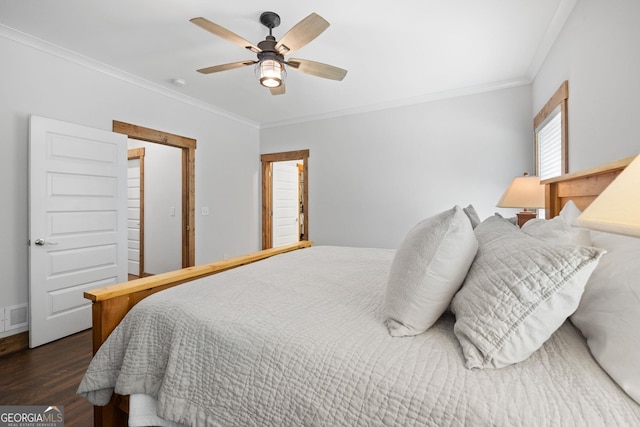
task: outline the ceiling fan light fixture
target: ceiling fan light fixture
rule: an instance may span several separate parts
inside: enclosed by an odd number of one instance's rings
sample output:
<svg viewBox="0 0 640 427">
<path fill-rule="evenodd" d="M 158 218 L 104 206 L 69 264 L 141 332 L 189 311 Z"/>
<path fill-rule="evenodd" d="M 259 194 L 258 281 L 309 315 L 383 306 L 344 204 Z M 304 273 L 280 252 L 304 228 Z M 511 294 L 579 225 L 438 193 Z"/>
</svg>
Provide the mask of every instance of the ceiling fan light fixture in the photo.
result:
<svg viewBox="0 0 640 427">
<path fill-rule="evenodd" d="M 274 59 L 265 59 L 256 64 L 256 73 L 259 79 L 260 84 L 268 88 L 273 88 L 281 86 L 283 84 L 286 73 L 284 66 L 281 62 Z"/>
<path fill-rule="evenodd" d="M 292 59 L 286 60 L 284 56 L 290 54 L 306 45 L 317 37 L 329 27 L 329 23 L 316 13 L 312 13 L 289 29 L 279 41 L 272 35 L 272 30 L 280 25 L 280 16 L 273 12 L 263 12 L 260 17 L 260 22 L 269 29 L 269 34 L 260 42 L 256 45 L 227 29 L 202 17 L 197 17 L 189 20 L 194 24 L 211 33 L 257 54 L 257 60 L 248 60 L 202 68 L 197 71 L 203 74 L 210 74 L 248 66 L 255 65 L 255 74 L 261 85 L 270 89 L 271 95 L 281 95 L 285 93 L 286 65 L 297 71 L 314 76 L 333 80 L 340 81 L 348 74 L 346 70 L 323 63 L 301 59 Z"/>
</svg>

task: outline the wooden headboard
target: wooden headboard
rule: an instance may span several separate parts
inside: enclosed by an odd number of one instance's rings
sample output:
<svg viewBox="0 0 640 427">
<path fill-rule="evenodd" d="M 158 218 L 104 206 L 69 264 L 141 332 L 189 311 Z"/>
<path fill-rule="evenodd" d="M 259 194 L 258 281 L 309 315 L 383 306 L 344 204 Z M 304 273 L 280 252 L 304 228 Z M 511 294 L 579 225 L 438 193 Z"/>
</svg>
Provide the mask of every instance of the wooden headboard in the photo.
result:
<svg viewBox="0 0 640 427">
<path fill-rule="evenodd" d="M 546 196 L 546 218 L 548 219 L 558 215 L 560 211 L 569 200 L 573 200 L 576 205 L 580 210 L 584 210 L 617 176 L 636 156 L 631 156 L 626 158 L 591 168 L 581 171 L 542 181 L 545 186 Z"/>
</svg>

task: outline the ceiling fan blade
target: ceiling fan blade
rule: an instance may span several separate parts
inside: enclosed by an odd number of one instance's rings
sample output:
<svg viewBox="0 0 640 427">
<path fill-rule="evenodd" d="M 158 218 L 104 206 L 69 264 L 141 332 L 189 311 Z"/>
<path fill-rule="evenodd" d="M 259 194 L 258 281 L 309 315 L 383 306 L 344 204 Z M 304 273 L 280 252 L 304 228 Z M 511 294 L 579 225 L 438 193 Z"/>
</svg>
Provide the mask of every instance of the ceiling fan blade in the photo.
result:
<svg viewBox="0 0 640 427">
<path fill-rule="evenodd" d="M 291 59 L 285 63 L 292 68 L 302 72 L 308 74 L 323 78 L 341 81 L 347 75 L 347 70 L 327 64 L 303 59 Z"/>
<path fill-rule="evenodd" d="M 283 83 L 279 86 L 274 88 L 270 88 L 270 91 L 272 95 L 280 95 L 285 94 L 285 84 Z"/>
<path fill-rule="evenodd" d="M 189 21 L 209 32 L 244 48 L 257 53 L 261 52 L 261 49 L 256 46 L 245 39 L 229 30 L 202 17 L 195 17 Z"/>
<path fill-rule="evenodd" d="M 255 64 L 258 61 L 246 60 L 247 61 L 242 61 L 231 63 L 219 65 L 198 69 L 197 71 L 204 74 L 209 74 L 238 68 Z"/>
<path fill-rule="evenodd" d="M 314 39 L 329 27 L 330 24 L 326 20 L 316 13 L 311 13 L 311 14 L 299 22 L 286 33 L 276 45 L 275 48 L 280 54 L 285 55 L 299 49 L 307 44 Z"/>
</svg>

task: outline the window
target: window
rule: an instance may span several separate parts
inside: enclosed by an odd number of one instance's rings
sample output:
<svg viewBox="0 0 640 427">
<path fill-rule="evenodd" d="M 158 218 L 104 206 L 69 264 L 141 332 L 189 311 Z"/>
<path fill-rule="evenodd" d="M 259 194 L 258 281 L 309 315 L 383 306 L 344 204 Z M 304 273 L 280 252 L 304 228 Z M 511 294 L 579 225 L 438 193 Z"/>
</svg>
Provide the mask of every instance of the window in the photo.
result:
<svg viewBox="0 0 640 427">
<path fill-rule="evenodd" d="M 555 111 L 550 117 L 550 119 L 541 125 L 536 133 L 537 149 L 537 175 L 542 179 L 550 178 L 562 175 L 562 148 L 561 127 L 562 111 Z"/>
<path fill-rule="evenodd" d="M 567 153 L 568 141 L 567 111 L 568 89 L 568 81 L 564 81 L 562 84 L 534 119 L 535 145 L 535 165 L 536 175 L 542 179 L 546 179 L 558 176 L 568 172 L 568 157 Z"/>
</svg>

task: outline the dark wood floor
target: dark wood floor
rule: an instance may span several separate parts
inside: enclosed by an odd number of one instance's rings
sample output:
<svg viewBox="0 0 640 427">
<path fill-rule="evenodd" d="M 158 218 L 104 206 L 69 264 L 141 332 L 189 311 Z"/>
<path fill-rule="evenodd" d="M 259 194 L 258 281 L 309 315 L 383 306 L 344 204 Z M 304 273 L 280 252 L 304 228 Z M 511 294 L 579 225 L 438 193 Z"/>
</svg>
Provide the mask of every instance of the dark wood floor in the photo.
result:
<svg viewBox="0 0 640 427">
<path fill-rule="evenodd" d="M 64 406 L 65 426 L 93 426 L 93 406 L 84 399 L 76 394 L 78 385 L 87 367 L 92 356 L 91 331 L 87 330 L 63 339 L 32 349 L 25 350 L 11 355 L 0 358 L 0 405 L 53 405 Z"/>
</svg>

